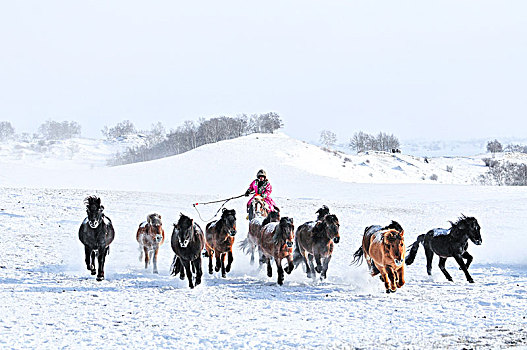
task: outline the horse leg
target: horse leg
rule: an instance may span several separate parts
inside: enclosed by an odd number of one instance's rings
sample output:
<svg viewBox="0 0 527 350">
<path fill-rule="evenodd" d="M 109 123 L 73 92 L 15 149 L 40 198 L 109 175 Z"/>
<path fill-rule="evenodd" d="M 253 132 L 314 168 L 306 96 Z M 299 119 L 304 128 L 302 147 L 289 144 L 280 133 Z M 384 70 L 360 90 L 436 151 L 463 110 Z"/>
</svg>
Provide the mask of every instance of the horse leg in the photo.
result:
<svg viewBox="0 0 527 350">
<path fill-rule="evenodd" d="M 190 289 L 194 288 L 193 280 L 193 276 L 191 270 L 191 262 L 188 260 L 184 260 L 183 263 L 184 267 L 186 271 L 187 277 L 189 284 Z"/>
<path fill-rule="evenodd" d="M 278 279 L 277 281 L 278 285 L 283 285 L 284 277 L 284 271 L 281 265 L 281 259 L 276 259 L 275 257 L 275 261 L 277 266 Z"/>
<path fill-rule="evenodd" d="M 316 272 L 313 261 L 313 255 L 308 253 L 308 258 L 309 266 L 308 270 L 311 270 L 309 274 L 308 272 L 308 277 L 315 279 L 316 277 Z"/>
<path fill-rule="evenodd" d="M 260 248 L 258 249 L 259 255 L 259 268 L 261 268 L 263 264 L 267 263 L 267 259 L 263 253 Z"/>
<path fill-rule="evenodd" d="M 267 270 L 267 275 L 268 277 L 272 277 L 272 269 L 271 265 L 270 258 L 266 258 Z"/>
<path fill-rule="evenodd" d="M 315 254 L 315 259 L 316 265 L 315 270 L 317 273 L 321 273 L 322 271 L 322 267 L 321 258 L 320 254 Z"/>
<path fill-rule="evenodd" d="M 400 269 L 396 272 L 397 282 L 397 287 L 400 288 L 405 284 L 404 275 L 404 268 L 405 270 L 404 264 L 403 264 Z"/>
<path fill-rule="evenodd" d="M 467 269 L 467 271 L 470 265 L 473 260 L 472 254 L 471 256 L 467 251 L 465 251 L 462 256 L 462 257 L 466 259 L 465 265 Z M 462 270 L 461 267 L 460 270 Z"/>
<path fill-rule="evenodd" d="M 468 271 L 467 267 L 466 267 L 462 257 L 461 255 L 454 255 L 454 258 L 458 264 L 465 274 L 466 278 L 469 283 L 474 283 L 474 281 Z"/>
<path fill-rule="evenodd" d="M 140 253 L 139 261 L 142 262 L 143 258 L 143 246 L 140 245 L 139 249 Z"/>
<path fill-rule="evenodd" d="M 90 256 L 90 263 L 91 269 L 90 267 L 91 273 L 91 275 L 96 275 L 97 272 L 95 266 L 96 252 L 92 250 Z"/>
<path fill-rule="evenodd" d="M 432 273 L 432 265 L 434 253 L 433 252 L 428 246 L 424 245 L 425 250 L 425 254 L 427 261 L 427 271 L 428 275 L 431 275 Z"/>
<path fill-rule="evenodd" d="M 449 281 L 453 281 L 452 278 L 448 272 L 445 267 L 445 265 L 447 258 L 440 257 L 440 260 L 438 265 L 441 270 L 447 279 Z"/>
<path fill-rule="evenodd" d="M 294 264 L 292 255 L 291 254 L 286 257 L 288 264 L 288 266 L 283 270 L 288 274 L 290 274 L 294 269 Z"/>
<path fill-rule="evenodd" d="M 396 277 L 392 268 L 388 268 L 386 269 L 388 281 L 387 282 L 389 286 L 390 291 L 388 291 L 393 293 L 396 292 Z"/>
<path fill-rule="evenodd" d="M 233 255 L 232 250 L 228 252 L 227 255 L 228 263 L 227 261 L 226 271 L 227 273 L 230 272 L 232 263 L 233 261 Z"/>
<path fill-rule="evenodd" d="M 183 260 L 178 258 L 180 266 L 180 280 L 184 280 L 186 278 L 185 267 L 183 261 Z"/>
<path fill-rule="evenodd" d="M 220 254 L 221 266 L 221 272 L 222 278 L 224 278 L 226 277 L 226 273 L 225 260 L 226 253 L 222 253 Z"/>
<path fill-rule="evenodd" d="M 332 256 L 330 254 L 328 257 L 324 259 L 324 261 L 321 275 L 321 279 L 326 279 L 327 277 L 327 272 L 329 264 L 330 261 Z"/>
<path fill-rule="evenodd" d="M 150 259 L 148 248 L 145 246 L 143 246 L 145 257 L 145 269 L 149 268 L 148 267 L 149 261 L 149 257 Z"/>
<path fill-rule="evenodd" d="M 209 253 L 208 255 L 208 259 L 209 263 L 208 266 L 208 270 L 209 274 L 213 274 L 213 264 L 212 260 L 213 258 L 212 253 Z"/>
<path fill-rule="evenodd" d="M 195 268 L 196 272 L 196 280 L 195 284 L 198 285 L 201 283 L 202 273 L 203 275 L 201 264 L 202 264 L 201 259 L 199 256 L 197 259 L 193 261 L 193 264 Z"/>
<path fill-rule="evenodd" d="M 85 245 L 85 261 L 87 269 L 91 271 L 92 270 L 91 261 L 91 252 L 87 245 L 86 247 Z"/>
<path fill-rule="evenodd" d="M 179 263 L 179 259 L 176 254 L 175 256 L 174 254 L 173 262 L 171 268 L 172 268 L 171 275 L 177 276 L 176 275 L 180 272 L 180 267 L 181 267 Z"/>
<path fill-rule="evenodd" d="M 219 252 L 215 252 L 216 262 L 215 270 L 216 272 L 220 271 L 221 267 L 221 254 Z"/>
<path fill-rule="evenodd" d="M 157 261 L 157 256 L 159 251 L 159 247 L 160 246 L 156 247 L 153 253 L 153 273 L 158 274 Z"/>
<path fill-rule="evenodd" d="M 99 281 L 105 280 L 104 279 L 104 268 L 105 260 L 107 253 L 108 248 L 106 246 L 105 248 L 99 249 L 98 256 L 98 271 L 96 280 Z"/>
</svg>

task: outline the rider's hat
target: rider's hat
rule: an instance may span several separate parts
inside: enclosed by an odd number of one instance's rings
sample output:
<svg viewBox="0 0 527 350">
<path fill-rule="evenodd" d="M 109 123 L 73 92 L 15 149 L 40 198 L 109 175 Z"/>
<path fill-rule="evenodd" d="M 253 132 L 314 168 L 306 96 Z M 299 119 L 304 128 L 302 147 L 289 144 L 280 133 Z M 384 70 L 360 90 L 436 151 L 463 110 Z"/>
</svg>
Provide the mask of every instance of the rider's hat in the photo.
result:
<svg viewBox="0 0 527 350">
<path fill-rule="evenodd" d="M 259 176 L 264 176 L 266 179 L 267 177 L 265 170 L 261 169 L 257 172 L 257 178 L 261 177 Z"/>
</svg>

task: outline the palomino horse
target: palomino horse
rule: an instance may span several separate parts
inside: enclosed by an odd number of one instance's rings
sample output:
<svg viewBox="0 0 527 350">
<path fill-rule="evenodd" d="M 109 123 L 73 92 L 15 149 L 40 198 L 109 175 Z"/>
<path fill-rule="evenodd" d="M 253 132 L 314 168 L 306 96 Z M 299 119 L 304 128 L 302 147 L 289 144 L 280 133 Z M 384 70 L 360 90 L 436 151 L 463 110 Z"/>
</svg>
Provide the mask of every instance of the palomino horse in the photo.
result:
<svg viewBox="0 0 527 350">
<path fill-rule="evenodd" d="M 395 292 L 397 288 L 401 288 L 404 284 L 404 258 L 405 252 L 404 235 L 404 231 L 400 225 L 393 220 L 390 225 L 384 228 L 378 225 L 366 227 L 364 234 L 362 245 L 354 254 L 354 258 L 353 263 L 361 263 L 363 256 L 365 256 L 371 275 L 374 276 L 379 273 L 381 274 L 381 280 L 384 282 L 387 293 Z"/>
<path fill-rule="evenodd" d="M 178 223 L 174 225 L 171 241 L 172 248 L 175 254 L 171 268 L 173 276 L 180 272 L 180 279 L 185 279 L 185 272 L 188 277 L 189 287 L 194 289 L 193 274 L 193 270 L 195 273 L 195 285 L 200 284 L 202 275 L 201 258 L 201 253 L 205 244 L 205 238 L 202 229 L 190 218 L 181 214 Z"/>
<path fill-rule="evenodd" d="M 142 261 L 144 252 L 145 262 L 145 270 L 148 266 L 151 259 L 153 262 L 153 273 L 158 273 L 157 264 L 157 257 L 160 245 L 163 244 L 165 237 L 164 231 L 162 227 L 161 216 L 155 213 L 147 216 L 147 221 L 140 224 L 136 235 L 136 239 L 140 246 L 140 255 L 139 260 Z"/>
<path fill-rule="evenodd" d="M 109 253 L 109 246 L 114 239 L 115 233 L 111 220 L 103 214 L 104 206 L 101 205 L 101 200 L 96 196 L 90 196 L 85 199 L 84 203 L 86 204 L 87 216 L 81 225 L 79 231 L 79 239 L 85 247 L 85 260 L 88 271 L 89 269 L 92 275 L 96 275 L 95 262 L 97 256 L 98 262 L 97 282 L 104 280 L 104 267 L 106 255 Z"/>
<path fill-rule="evenodd" d="M 206 227 L 206 255 L 209 259 L 209 274 L 213 274 L 213 268 L 212 259 L 214 254 L 216 258 L 216 265 L 215 269 L 217 273 L 221 269 L 222 277 L 226 278 L 226 273 L 230 271 L 233 260 L 232 247 L 234 243 L 234 237 L 236 234 L 236 213 L 234 209 L 228 210 L 224 207 L 220 220 L 210 222 Z M 225 256 L 228 255 L 228 262 L 226 267 L 225 265 Z"/>
<path fill-rule="evenodd" d="M 281 285 L 283 284 L 284 276 L 284 270 L 281 264 L 282 259 L 286 258 L 288 262 L 288 266 L 285 268 L 285 272 L 290 274 L 294 268 L 292 253 L 293 251 L 294 229 L 293 218 L 282 217 L 279 222 L 272 222 L 262 227 L 260 239 L 258 243 L 260 249 L 267 264 L 267 275 L 272 278 L 272 270 L 270 260 L 272 257 L 275 261 L 277 266 L 278 276 L 277 284 Z"/>
<path fill-rule="evenodd" d="M 339 232 L 339 221 L 335 214 L 329 214 L 329 208 L 327 213 L 320 219 L 315 222 L 307 222 L 299 226 L 295 235 L 295 249 L 293 255 L 295 267 L 304 262 L 308 278 L 316 278 L 316 272 L 321 273 L 321 279 L 325 279 L 327 274 L 328 266 L 331 259 L 334 246 L 334 243 L 338 243 L 340 239 Z M 315 267 L 313 263 L 313 257 L 318 265 Z M 322 207 L 317 213 L 323 209 Z M 324 261 L 322 265 L 322 258 Z"/>
<path fill-rule="evenodd" d="M 425 249 L 425 253 L 427 260 L 427 274 L 431 275 L 433 257 L 435 252 L 439 257 L 439 267 L 449 282 L 452 278 L 445 268 L 445 263 L 448 257 L 454 257 L 460 268 L 464 273 L 468 282 L 473 284 L 474 282 L 468 270 L 473 258 L 467 251 L 469 238 L 475 245 L 481 245 L 482 241 L 479 224 L 475 218 L 462 215 L 455 224 L 451 222 L 451 228 L 447 230 L 439 228 L 433 229 L 424 234 L 418 236 L 416 241 L 410 247 L 410 252 L 406 259 L 406 264 L 411 266 L 414 260 L 421 242 Z M 466 258 L 466 263 L 462 260 Z"/>
</svg>

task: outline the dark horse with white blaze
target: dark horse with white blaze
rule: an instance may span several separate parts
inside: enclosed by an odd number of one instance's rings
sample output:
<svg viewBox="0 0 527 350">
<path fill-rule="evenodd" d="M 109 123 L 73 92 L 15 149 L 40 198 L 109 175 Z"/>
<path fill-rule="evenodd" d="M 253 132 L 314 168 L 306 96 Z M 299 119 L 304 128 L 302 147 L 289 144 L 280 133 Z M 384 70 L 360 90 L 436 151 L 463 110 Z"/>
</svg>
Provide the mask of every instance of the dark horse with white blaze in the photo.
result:
<svg viewBox="0 0 527 350">
<path fill-rule="evenodd" d="M 284 276 L 284 271 L 289 274 L 291 273 L 294 268 L 292 253 L 293 253 L 294 227 L 293 218 L 282 217 L 279 222 L 272 222 L 261 228 L 261 236 L 258 244 L 267 265 L 267 273 L 268 277 L 272 277 L 271 258 L 275 260 L 277 266 L 278 276 L 277 284 L 281 285 L 283 284 Z M 286 258 L 288 262 L 288 266 L 284 269 L 282 267 L 281 262 L 283 258 Z"/>
<path fill-rule="evenodd" d="M 431 276 L 432 266 L 432 261 L 435 252 L 439 257 L 439 267 L 449 282 L 452 278 L 445 268 L 445 263 L 448 257 L 454 258 L 465 275 L 468 282 L 475 283 L 468 271 L 473 258 L 467 251 L 469 238 L 475 245 L 481 245 L 482 241 L 479 224 L 475 218 L 462 215 L 456 223 L 451 222 L 451 229 L 445 229 L 437 228 L 429 231 L 425 234 L 419 235 L 416 241 L 410 247 L 410 251 L 406 259 L 406 264 L 411 265 L 414 261 L 420 244 L 423 244 L 427 261 L 427 273 Z"/>
<path fill-rule="evenodd" d="M 79 239 L 85 247 L 85 260 L 87 268 L 94 276 L 97 272 L 97 281 L 102 281 L 104 278 L 104 267 L 106 255 L 109 253 L 109 246 L 114 239 L 115 233 L 111 220 L 103 214 L 104 206 L 101 205 L 101 199 L 96 196 L 88 196 L 85 200 L 87 216 L 81 225 L 79 231 Z M 96 273 L 95 264 L 95 260 L 96 256 L 98 261 L 98 270 Z"/>
<path fill-rule="evenodd" d="M 216 258 L 216 265 L 215 269 L 217 273 L 221 268 L 222 277 L 226 277 L 226 273 L 230 271 L 233 260 L 232 248 L 233 246 L 236 233 L 236 213 L 234 209 L 229 210 L 224 207 L 220 220 L 218 220 L 208 223 L 206 227 L 206 255 L 209 259 L 209 274 L 213 274 L 213 263 L 212 265 L 213 254 Z M 225 265 L 225 258 L 226 254 L 228 257 L 227 265 Z"/>
<path fill-rule="evenodd" d="M 325 206 L 318 210 L 319 218 L 316 222 L 307 222 L 299 226 L 295 235 L 295 249 L 293 255 L 295 267 L 304 262 L 308 278 L 316 278 L 316 272 L 321 273 L 321 279 L 325 279 L 335 243 L 339 243 L 340 239 L 339 232 L 339 221 L 335 214 L 329 214 L 329 209 Z M 315 259 L 316 268 L 313 263 L 313 258 Z M 322 258 L 324 261 L 322 264 Z"/>
<path fill-rule="evenodd" d="M 205 238 L 202 230 L 199 225 L 187 216 L 181 213 L 178 223 L 174 225 L 171 241 L 172 248 L 175 254 L 171 269 L 172 276 L 180 272 L 180 279 L 184 280 L 186 274 L 188 277 L 189 287 L 194 289 L 193 274 L 195 271 L 195 284 L 197 285 L 201 283 L 202 272 L 201 253 L 205 245 Z"/>
<path fill-rule="evenodd" d="M 140 246 L 139 248 L 141 252 L 139 258 L 140 262 L 143 258 L 143 253 L 145 258 L 145 270 L 148 266 L 151 259 L 153 263 L 153 273 L 158 273 L 157 264 L 157 258 L 159 247 L 164 243 L 165 235 L 162 225 L 161 216 L 155 213 L 147 216 L 147 221 L 141 223 L 137 231 L 136 238 Z"/>
</svg>

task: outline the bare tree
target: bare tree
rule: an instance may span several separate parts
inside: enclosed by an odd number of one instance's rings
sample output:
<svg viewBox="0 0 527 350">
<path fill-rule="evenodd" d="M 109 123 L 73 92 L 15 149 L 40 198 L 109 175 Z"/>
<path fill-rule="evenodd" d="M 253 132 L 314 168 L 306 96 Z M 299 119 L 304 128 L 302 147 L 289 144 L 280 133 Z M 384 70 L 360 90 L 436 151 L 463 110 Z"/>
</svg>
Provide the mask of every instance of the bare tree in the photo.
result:
<svg viewBox="0 0 527 350">
<path fill-rule="evenodd" d="M 336 141 L 337 141 L 337 137 L 335 133 L 331 131 L 327 130 L 323 130 L 320 134 L 320 142 L 324 145 L 329 148 L 335 145 Z"/>
<path fill-rule="evenodd" d="M 2 121 L 1 123 L 0 121 L 0 142 L 4 142 L 14 137 L 15 133 L 15 131 L 13 127 L 10 122 L 6 121 Z"/>
<path fill-rule="evenodd" d="M 487 144 L 487 151 L 493 153 L 502 152 L 503 150 L 502 144 L 496 139 L 493 141 L 489 141 Z"/>
<path fill-rule="evenodd" d="M 106 125 L 101 131 L 102 133 L 108 140 L 129 135 L 136 134 L 137 130 L 132 122 L 128 120 L 123 120 L 125 121 L 120 122 L 113 127 L 109 128 Z"/>
<path fill-rule="evenodd" d="M 81 128 L 80 124 L 74 121 L 69 121 L 58 122 L 51 120 L 49 120 L 39 126 L 38 131 L 41 136 L 45 139 L 50 140 L 59 140 L 68 139 L 73 137 L 80 136 L 81 132 Z"/>
</svg>

